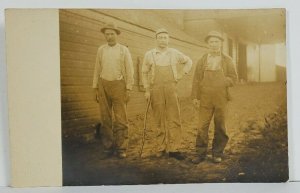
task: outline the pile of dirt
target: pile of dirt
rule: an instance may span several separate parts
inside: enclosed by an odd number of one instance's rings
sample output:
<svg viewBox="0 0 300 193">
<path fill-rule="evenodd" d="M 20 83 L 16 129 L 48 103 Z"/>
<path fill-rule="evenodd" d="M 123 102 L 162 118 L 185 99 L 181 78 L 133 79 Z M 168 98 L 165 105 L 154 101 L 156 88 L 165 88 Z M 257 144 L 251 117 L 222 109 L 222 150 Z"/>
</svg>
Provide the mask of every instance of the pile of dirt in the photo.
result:
<svg viewBox="0 0 300 193">
<path fill-rule="evenodd" d="M 288 180 L 288 162 L 287 117 L 286 105 L 284 104 L 277 107 L 277 111 L 266 116 L 263 126 L 258 124 L 254 121 L 250 121 L 244 129 L 245 137 L 245 142 L 242 146 L 240 156 L 235 161 L 237 163 L 232 166 L 227 174 L 227 181 L 252 182 L 283 182 Z"/>
</svg>

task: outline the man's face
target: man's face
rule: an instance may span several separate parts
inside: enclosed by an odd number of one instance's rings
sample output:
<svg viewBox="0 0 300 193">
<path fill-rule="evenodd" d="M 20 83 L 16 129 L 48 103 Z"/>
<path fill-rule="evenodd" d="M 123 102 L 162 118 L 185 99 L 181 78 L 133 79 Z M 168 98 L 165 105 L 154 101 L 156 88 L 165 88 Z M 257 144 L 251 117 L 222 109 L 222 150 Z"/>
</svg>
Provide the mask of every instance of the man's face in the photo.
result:
<svg viewBox="0 0 300 193">
<path fill-rule="evenodd" d="M 168 46 L 169 40 L 169 35 L 166 33 L 161 33 L 156 36 L 157 46 L 160 48 L 166 48 Z"/>
<path fill-rule="evenodd" d="M 210 50 L 214 52 L 219 51 L 220 51 L 222 46 L 222 42 L 219 38 L 215 37 L 210 37 L 207 42 Z"/>
<path fill-rule="evenodd" d="M 104 35 L 106 40 L 108 44 L 108 45 L 112 46 L 116 44 L 117 40 L 117 35 L 115 31 L 115 30 L 110 29 L 106 29 L 104 32 Z"/>
</svg>

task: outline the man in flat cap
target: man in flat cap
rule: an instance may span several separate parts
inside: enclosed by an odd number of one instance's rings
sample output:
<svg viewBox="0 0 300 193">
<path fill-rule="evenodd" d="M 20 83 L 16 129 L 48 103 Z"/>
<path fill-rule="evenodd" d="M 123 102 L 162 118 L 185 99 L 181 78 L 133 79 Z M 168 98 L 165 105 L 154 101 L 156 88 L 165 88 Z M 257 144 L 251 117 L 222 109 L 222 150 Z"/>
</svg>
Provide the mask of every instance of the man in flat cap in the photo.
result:
<svg viewBox="0 0 300 193">
<path fill-rule="evenodd" d="M 182 77 L 190 72 L 192 66 L 192 62 L 190 58 L 179 51 L 168 47 L 169 41 L 169 35 L 167 29 L 160 29 L 156 31 L 156 41 L 157 47 L 146 52 L 142 66 L 143 84 L 146 91 L 145 96 L 146 100 L 151 100 L 151 102 L 157 135 L 156 142 L 157 140 L 157 158 L 168 153 L 169 157 L 173 157 L 180 160 L 185 158 L 180 151 L 181 145 L 181 124 L 178 98 L 176 88 L 177 83 Z M 177 64 L 184 65 L 183 70 L 177 69 Z"/>
<path fill-rule="evenodd" d="M 120 158 L 125 158 L 128 141 L 128 124 L 126 110 L 126 104 L 129 96 L 129 92 L 132 88 L 134 81 L 133 76 L 134 70 L 131 55 L 127 47 L 118 43 L 117 38 L 121 31 L 112 23 L 107 23 L 101 30 L 105 37 L 107 43 L 99 47 L 97 53 L 94 71 L 93 86 L 95 93 L 96 99 L 99 104 L 100 111 L 101 131 L 102 141 L 105 149 L 104 152 L 106 157 L 115 154 Z M 114 120 L 113 122 L 112 112 L 114 115 Z"/>
<path fill-rule="evenodd" d="M 205 41 L 208 45 L 210 51 L 204 55 L 198 62 L 195 70 L 192 91 L 192 97 L 194 105 L 199 109 L 199 123 L 198 132 L 196 140 L 196 146 L 197 156 L 191 161 L 196 164 L 197 164 L 205 160 L 208 146 L 208 132 L 210 123 L 213 116 L 214 116 L 214 122 L 215 126 L 214 133 L 214 137 L 212 147 L 213 162 L 218 163 L 222 161 L 223 152 L 228 140 L 228 136 L 226 133 L 226 125 L 227 103 L 230 98 L 227 88 L 231 87 L 236 80 L 237 76 L 233 62 L 233 59 L 221 52 L 223 39 L 222 34 L 216 31 L 212 31 L 205 37 Z"/>
</svg>

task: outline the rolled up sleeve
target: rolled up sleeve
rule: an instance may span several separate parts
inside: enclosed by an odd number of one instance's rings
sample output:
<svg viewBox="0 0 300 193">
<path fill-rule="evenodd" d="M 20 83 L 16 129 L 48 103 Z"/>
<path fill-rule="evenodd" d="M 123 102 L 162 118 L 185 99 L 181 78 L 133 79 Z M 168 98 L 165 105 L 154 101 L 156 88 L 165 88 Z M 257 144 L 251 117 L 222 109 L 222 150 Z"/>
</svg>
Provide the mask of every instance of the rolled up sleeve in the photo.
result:
<svg viewBox="0 0 300 193">
<path fill-rule="evenodd" d="M 178 51 L 176 53 L 176 58 L 178 59 L 179 63 L 184 65 L 183 70 L 185 74 L 186 72 L 186 74 L 190 72 L 192 68 L 192 60 L 190 59 L 191 58 Z"/>
</svg>

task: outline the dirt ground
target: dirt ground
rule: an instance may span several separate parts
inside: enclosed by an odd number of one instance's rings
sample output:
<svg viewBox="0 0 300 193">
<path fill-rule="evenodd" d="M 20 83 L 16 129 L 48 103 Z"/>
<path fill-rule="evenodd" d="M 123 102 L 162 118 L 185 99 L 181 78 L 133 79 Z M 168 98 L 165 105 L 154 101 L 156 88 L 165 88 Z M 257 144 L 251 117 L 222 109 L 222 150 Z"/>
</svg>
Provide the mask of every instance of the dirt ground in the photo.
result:
<svg viewBox="0 0 300 193">
<path fill-rule="evenodd" d="M 197 123 L 198 119 L 197 112 L 189 99 L 181 99 L 181 112 L 183 128 L 183 145 L 182 149 L 187 156 L 186 160 L 179 161 L 175 159 L 166 157 L 160 158 L 153 157 L 154 141 L 154 132 L 149 127 L 146 133 L 146 139 L 143 154 L 145 158 L 139 158 L 139 152 L 142 141 L 143 115 L 139 115 L 129 120 L 130 123 L 128 157 L 122 160 L 117 158 L 101 159 L 102 155 L 102 147 L 99 139 L 89 143 L 76 143 L 63 140 L 63 185 L 115 185 L 122 184 L 191 183 L 222 182 L 280 182 L 288 180 L 287 118 L 286 103 L 286 85 L 283 83 L 255 83 L 251 84 L 238 85 L 231 90 L 233 99 L 229 104 L 228 121 L 227 126 L 230 139 L 225 150 L 224 162 L 218 164 L 212 163 L 210 156 L 203 162 L 197 165 L 190 163 L 188 158 L 195 153 L 195 142 L 197 130 Z M 211 143 L 213 132 L 213 125 L 211 125 L 210 132 L 210 141 Z M 151 115 L 148 121 L 151 122 Z"/>
</svg>

